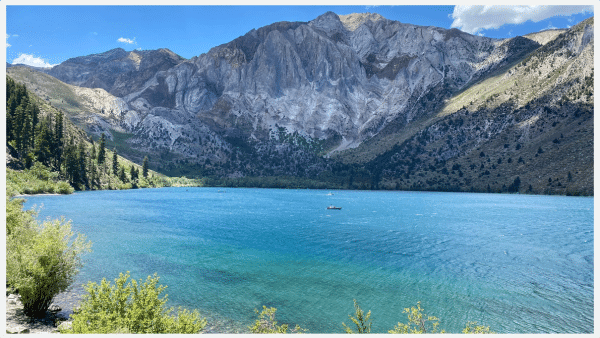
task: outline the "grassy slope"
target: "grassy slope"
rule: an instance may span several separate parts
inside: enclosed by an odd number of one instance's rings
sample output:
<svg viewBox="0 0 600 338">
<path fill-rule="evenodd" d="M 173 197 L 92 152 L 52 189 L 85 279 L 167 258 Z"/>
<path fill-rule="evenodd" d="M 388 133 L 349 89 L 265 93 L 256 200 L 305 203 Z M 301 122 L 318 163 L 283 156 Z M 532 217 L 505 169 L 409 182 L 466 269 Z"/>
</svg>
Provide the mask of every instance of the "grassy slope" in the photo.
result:
<svg viewBox="0 0 600 338">
<path fill-rule="evenodd" d="M 201 185 L 199 181 L 177 178 L 169 178 L 159 173 L 149 170 L 149 179 L 141 179 L 142 169 L 141 165 L 133 162 L 119 155 L 117 160 L 119 165 L 124 167 L 127 178 L 126 182 L 122 182 L 119 178 L 112 173 L 112 164 L 113 152 L 107 142 L 106 161 L 102 164 L 103 170 L 99 170 L 99 180 L 100 186 L 93 189 L 128 189 L 134 187 L 189 186 Z M 6 173 L 7 195 L 12 196 L 20 194 L 51 193 L 70 193 L 74 190 L 61 178 L 58 172 L 51 172 L 43 166 L 35 166 L 31 169 L 17 170 L 7 168 Z M 37 95 L 42 89 L 30 90 L 30 86 L 36 88 L 35 83 L 49 85 L 42 90 L 46 92 L 64 92 L 69 86 L 60 83 L 56 84 L 49 76 L 37 72 L 33 72 L 24 67 L 13 67 L 19 68 L 17 72 L 10 72 L 9 76 L 18 83 L 25 77 L 30 77 L 26 82 L 30 98 L 39 106 L 41 114 L 40 119 L 48 115 L 53 116 L 61 109 L 54 106 L 55 99 L 51 100 L 43 99 Z M 91 138 L 80 128 L 72 123 L 69 119 L 65 119 L 65 140 L 73 136 L 76 143 L 83 142 L 88 152 L 91 148 Z M 130 169 L 133 165 L 140 173 L 140 178 L 135 184 L 131 181 Z M 99 146 L 98 142 L 94 142 L 97 150 Z M 13 77 L 16 73 L 21 75 Z M 55 83 L 58 88 L 54 87 Z"/>
<path fill-rule="evenodd" d="M 70 85 L 66 84 L 55 78 L 49 75 L 36 71 L 24 66 L 15 66 L 7 68 L 7 75 L 17 82 L 25 84 L 29 92 L 34 94 L 44 102 L 62 111 L 70 118 L 77 118 L 82 110 L 87 105 L 80 96 L 76 95 Z"/>
</svg>

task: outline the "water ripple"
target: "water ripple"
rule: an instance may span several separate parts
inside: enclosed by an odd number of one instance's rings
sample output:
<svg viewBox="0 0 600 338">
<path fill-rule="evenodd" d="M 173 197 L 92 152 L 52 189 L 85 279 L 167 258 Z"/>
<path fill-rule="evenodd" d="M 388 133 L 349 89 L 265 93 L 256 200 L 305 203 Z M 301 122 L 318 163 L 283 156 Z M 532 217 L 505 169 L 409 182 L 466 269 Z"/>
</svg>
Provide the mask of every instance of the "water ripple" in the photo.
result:
<svg viewBox="0 0 600 338">
<path fill-rule="evenodd" d="M 277 307 L 280 323 L 299 324 L 313 332 L 342 332 L 341 324 L 353 310 L 352 299 L 357 299 L 363 309 L 370 309 L 377 320 L 373 332 L 386 332 L 405 317 L 402 310 L 421 301 L 428 314 L 440 317 L 445 329 L 458 333 L 467 321 L 478 321 L 501 333 L 593 333 L 593 276 L 593 199 L 544 196 L 433 193 L 405 193 L 340 191 L 329 197 L 321 191 L 303 190 L 229 189 L 227 194 L 219 194 L 212 188 L 169 188 L 132 191 L 85 192 L 64 197 L 40 196 L 30 197 L 26 209 L 32 204 L 44 204 L 39 218 L 65 216 L 73 221 L 73 229 L 85 233 L 94 244 L 94 250 L 78 277 L 78 283 L 116 278 L 119 272 L 129 271 L 137 279 L 157 271 L 169 291 L 170 305 L 201 309 L 210 319 L 210 332 L 246 332 L 254 317 L 253 309 L 264 305 Z M 341 212 L 331 213 L 324 208 L 331 204 L 342 206 Z"/>
</svg>

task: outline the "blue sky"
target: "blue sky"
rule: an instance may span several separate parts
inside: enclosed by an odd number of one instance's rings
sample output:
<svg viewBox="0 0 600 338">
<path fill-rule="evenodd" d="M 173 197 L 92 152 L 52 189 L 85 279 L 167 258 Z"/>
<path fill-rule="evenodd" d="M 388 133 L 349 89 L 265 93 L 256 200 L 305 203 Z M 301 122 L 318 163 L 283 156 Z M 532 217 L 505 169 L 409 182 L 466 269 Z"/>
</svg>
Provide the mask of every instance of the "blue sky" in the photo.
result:
<svg viewBox="0 0 600 338">
<path fill-rule="evenodd" d="M 496 38 L 507 38 L 551 28 L 567 28 L 593 15 L 593 6 L 363 6 L 30 6 L 6 5 L 7 63 L 25 63 L 38 66 L 48 66 L 61 63 L 69 58 L 98 53 L 120 47 L 126 50 L 167 48 L 187 59 L 205 53 L 211 48 L 230 41 L 245 34 L 249 31 L 279 21 L 309 21 L 328 11 L 343 14 L 362 12 L 378 13 L 388 19 L 418 25 L 460 29 L 466 32 Z"/>
</svg>

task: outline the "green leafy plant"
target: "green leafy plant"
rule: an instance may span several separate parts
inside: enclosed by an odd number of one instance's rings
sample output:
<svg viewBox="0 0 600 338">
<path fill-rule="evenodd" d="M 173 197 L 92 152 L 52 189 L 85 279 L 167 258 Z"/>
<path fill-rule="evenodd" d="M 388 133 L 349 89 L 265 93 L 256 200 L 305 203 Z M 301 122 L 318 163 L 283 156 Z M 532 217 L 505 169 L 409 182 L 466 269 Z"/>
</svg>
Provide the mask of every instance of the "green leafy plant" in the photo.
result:
<svg viewBox="0 0 600 338">
<path fill-rule="evenodd" d="M 68 333 L 199 333 L 207 324 L 206 319 L 201 319 L 198 310 L 191 311 L 179 308 L 175 316 L 171 315 L 174 309 L 165 307 L 167 300 L 167 295 L 161 298 L 160 295 L 167 287 L 158 284 L 160 278 L 156 275 L 147 277 L 146 281 L 129 280 L 130 275 L 121 273 L 113 285 L 104 278 L 100 284 L 89 282 L 85 289 L 88 293 L 84 295 L 80 311 L 72 315 L 73 323 L 72 328 L 64 331 Z"/>
<path fill-rule="evenodd" d="M 7 200 L 7 246 L 6 263 L 7 283 L 12 287 L 16 288 L 21 296 L 25 314 L 36 317 L 43 316 L 56 295 L 66 290 L 73 282 L 75 276 L 82 265 L 81 256 L 85 252 L 90 251 L 91 243 L 86 241 L 85 236 L 79 234 L 73 239 L 74 234 L 71 229 L 71 224 L 63 219 L 58 220 L 46 221 L 40 224 L 34 220 L 35 211 L 21 211 L 22 202 L 18 200 Z"/>
<path fill-rule="evenodd" d="M 349 315 L 349 317 L 356 326 L 357 328 L 357 333 L 361 334 L 366 333 L 370 333 L 371 328 L 372 324 L 370 321 L 371 310 L 365 315 L 363 310 L 359 306 L 355 298 L 354 300 L 355 316 Z M 346 332 L 350 334 L 355 333 L 353 330 L 344 323 L 342 324 Z"/>
<path fill-rule="evenodd" d="M 287 333 L 288 329 L 288 324 L 277 325 L 278 322 L 275 319 L 275 314 L 277 309 L 272 307 L 268 308 L 263 305 L 263 309 L 260 313 L 256 308 L 254 312 L 258 315 L 258 319 L 255 321 L 254 325 L 248 327 L 252 333 L 268 334 L 273 333 Z M 291 333 L 301 333 L 307 331 L 299 326 L 300 325 L 296 325 L 294 329 L 291 330 Z"/>
<path fill-rule="evenodd" d="M 65 181 L 61 181 L 58 176 L 58 172 L 51 172 L 39 162 L 35 162 L 30 169 L 25 169 L 21 171 L 12 170 L 7 168 L 6 175 L 7 195 L 13 196 L 19 194 L 57 193 L 64 194 L 72 193 L 75 190 Z"/>
<path fill-rule="evenodd" d="M 410 333 L 414 334 L 435 333 L 445 333 L 444 329 L 438 332 L 439 320 L 437 317 L 432 316 L 428 316 L 424 314 L 419 301 L 416 307 L 406 308 L 404 309 L 403 313 L 407 313 L 408 317 L 408 324 L 401 323 L 399 322 L 393 329 L 388 331 L 388 333 L 398 333 L 405 334 Z"/>
<path fill-rule="evenodd" d="M 495 332 L 490 331 L 490 327 L 489 326 L 477 325 L 477 322 L 468 322 L 462 332 L 462 333 L 467 334 L 494 334 Z"/>
<path fill-rule="evenodd" d="M 35 226 L 35 220 L 33 216 L 36 214 L 32 211 L 22 211 L 24 201 L 26 200 L 18 198 L 10 198 L 8 195 L 6 198 L 6 228 L 7 242 L 13 239 L 11 236 L 17 231 L 21 229 L 33 229 Z"/>
</svg>

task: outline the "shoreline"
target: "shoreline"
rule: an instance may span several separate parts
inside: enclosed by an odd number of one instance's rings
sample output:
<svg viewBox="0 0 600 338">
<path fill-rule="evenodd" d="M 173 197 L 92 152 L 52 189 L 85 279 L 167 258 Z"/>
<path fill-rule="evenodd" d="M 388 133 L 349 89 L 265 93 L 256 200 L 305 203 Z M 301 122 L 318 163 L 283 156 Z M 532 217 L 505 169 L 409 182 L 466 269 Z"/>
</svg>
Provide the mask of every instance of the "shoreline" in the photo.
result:
<svg viewBox="0 0 600 338">
<path fill-rule="evenodd" d="M 516 193 L 498 192 L 476 191 L 455 191 L 433 190 L 401 190 L 381 189 L 377 190 L 365 189 L 322 188 L 292 188 L 248 186 L 233 186 L 211 185 L 198 186 L 172 185 L 173 186 L 153 187 L 142 187 L 127 189 L 102 189 L 79 191 L 75 191 L 72 193 L 50 193 L 20 194 L 8 197 L 11 198 L 23 198 L 39 196 L 67 196 L 79 192 L 102 191 L 115 191 L 134 190 L 149 189 L 172 188 L 208 188 L 231 189 L 264 189 L 287 190 L 323 190 L 346 191 L 392 192 L 425 193 L 456 193 L 479 194 L 508 195 L 546 196 L 577 197 L 589 197 L 593 198 L 595 194 L 555 194 L 533 193 Z"/>
<path fill-rule="evenodd" d="M 35 194 L 20 194 L 9 197 L 12 198 L 24 198 L 34 196 L 64 196 L 69 195 L 71 194 L 67 194 L 49 193 L 37 193 Z"/>
<path fill-rule="evenodd" d="M 41 318 L 33 318 L 28 316 L 23 313 L 23 305 L 20 300 L 20 296 L 16 294 L 6 294 L 6 324 L 5 333 L 40 333 L 44 334 L 53 333 L 58 333 L 58 324 L 71 321 L 70 315 L 74 313 L 73 309 L 78 306 L 84 291 L 81 285 L 77 291 L 77 286 L 72 286 L 66 291 L 54 297 L 52 304 L 60 307 L 60 311 L 47 311 L 45 316 Z"/>
<path fill-rule="evenodd" d="M 6 319 L 5 332 L 8 334 L 19 334 L 23 333 L 32 334 L 59 334 L 58 325 L 64 322 L 70 321 L 70 317 L 65 315 L 63 310 L 57 312 L 47 311 L 44 317 L 38 318 L 33 318 L 24 314 L 23 310 L 23 306 L 18 295 L 11 294 L 6 296 Z"/>
<path fill-rule="evenodd" d="M 18 295 L 12 294 L 6 296 L 6 322 L 5 333 L 10 334 L 26 333 L 35 334 L 60 334 L 57 327 L 62 323 L 71 321 L 70 315 L 74 313 L 74 309 L 79 305 L 85 291 L 81 285 L 79 288 L 73 287 L 55 297 L 51 305 L 58 305 L 62 310 L 54 312 L 48 310 L 43 318 L 34 318 L 27 316 L 23 313 L 23 306 Z M 208 322 L 206 326 L 200 333 L 222 334 L 242 333 L 247 333 L 246 326 L 232 319 L 223 317 L 216 314 L 208 313 L 201 311 L 201 316 L 207 319 Z"/>
</svg>

